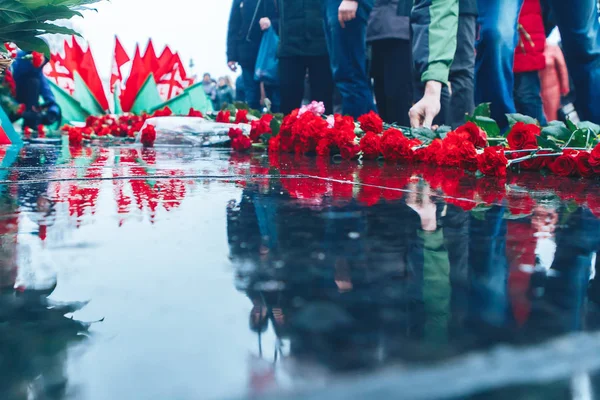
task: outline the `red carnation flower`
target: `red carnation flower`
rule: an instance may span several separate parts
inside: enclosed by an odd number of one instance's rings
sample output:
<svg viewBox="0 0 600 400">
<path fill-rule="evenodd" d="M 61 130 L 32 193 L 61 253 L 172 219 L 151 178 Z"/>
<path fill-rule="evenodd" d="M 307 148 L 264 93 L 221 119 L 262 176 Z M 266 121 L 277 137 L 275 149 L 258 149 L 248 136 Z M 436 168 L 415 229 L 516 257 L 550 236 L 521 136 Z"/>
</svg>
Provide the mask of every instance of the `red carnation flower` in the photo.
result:
<svg viewBox="0 0 600 400">
<path fill-rule="evenodd" d="M 573 176 L 577 175 L 578 169 L 576 158 L 578 152 L 569 152 L 565 151 L 562 155 L 556 158 L 549 166 L 550 170 L 555 174 L 561 176 Z"/>
<path fill-rule="evenodd" d="M 506 172 L 508 161 L 505 156 L 503 147 L 498 146 L 486 147 L 483 153 L 477 156 L 478 164 L 478 168 L 484 175 L 504 178 L 506 176 Z"/>
<path fill-rule="evenodd" d="M 328 138 L 324 138 L 319 141 L 317 145 L 316 150 L 317 155 L 322 156 L 329 156 L 330 154 L 332 143 Z"/>
<path fill-rule="evenodd" d="M 235 124 L 236 123 L 248 123 L 248 117 L 247 119 L 248 111 L 249 110 L 238 110 L 236 114 Z"/>
<path fill-rule="evenodd" d="M 340 147 L 340 154 L 342 158 L 346 160 L 350 160 L 357 157 L 360 152 L 361 149 L 359 145 L 349 143 Z"/>
<path fill-rule="evenodd" d="M 76 128 L 77 127 L 73 127 L 69 130 L 68 134 L 70 147 L 71 146 L 81 146 L 83 141 L 83 134 L 82 129 Z"/>
<path fill-rule="evenodd" d="M 42 124 L 41 124 L 37 126 L 37 130 L 38 138 L 45 138 L 46 136 L 45 126 Z"/>
<path fill-rule="evenodd" d="M 352 117 L 348 116 L 343 116 L 339 114 L 335 114 L 334 117 L 334 127 L 339 130 L 347 131 L 351 131 L 354 132 L 355 128 L 354 120 Z"/>
<path fill-rule="evenodd" d="M 154 126 L 152 125 L 147 125 L 142 131 L 141 140 L 142 144 L 146 147 L 153 147 L 154 143 L 156 139 L 156 131 Z"/>
<path fill-rule="evenodd" d="M 583 151 L 576 156 L 577 170 L 582 177 L 590 177 L 594 175 L 593 169 L 589 162 L 591 156 L 589 152 Z"/>
<path fill-rule="evenodd" d="M 219 111 L 216 117 L 216 122 L 221 123 L 230 123 L 230 113 L 231 112 L 222 110 L 223 111 Z"/>
<path fill-rule="evenodd" d="M 43 54 L 38 52 L 34 52 L 36 51 L 32 52 L 32 63 L 35 68 L 41 68 L 44 63 L 45 58 Z"/>
<path fill-rule="evenodd" d="M 173 113 L 171 109 L 168 106 L 160 110 L 156 110 L 153 114 L 152 117 L 165 117 L 173 115 Z"/>
<path fill-rule="evenodd" d="M 231 145 L 232 149 L 236 151 L 241 152 L 246 151 L 251 148 L 252 144 L 250 138 L 242 134 L 242 135 L 238 136 L 232 140 Z"/>
<path fill-rule="evenodd" d="M 388 129 L 384 134 L 381 143 L 381 151 L 386 161 L 394 162 L 403 161 L 408 162 L 413 160 L 414 156 L 414 152 L 412 149 L 414 143 L 404 136 L 400 130 L 396 129 Z"/>
<path fill-rule="evenodd" d="M 370 132 L 378 134 L 383 131 L 383 122 L 379 115 L 372 111 L 367 114 L 363 115 L 357 119 L 360 124 L 361 128 L 364 132 Z"/>
<path fill-rule="evenodd" d="M 250 137 L 253 142 L 258 142 L 261 136 L 265 134 L 273 133 L 271 129 L 270 124 L 274 116 L 270 114 L 266 114 L 258 120 L 251 121 L 251 128 Z"/>
<path fill-rule="evenodd" d="M 360 142 L 360 147 L 363 153 L 363 158 L 368 159 L 377 159 L 381 153 L 380 147 L 381 145 L 381 136 L 375 133 L 371 132 L 367 132 L 365 136 L 364 135 Z"/>
<path fill-rule="evenodd" d="M 242 129 L 232 127 L 232 128 L 229 129 L 228 135 L 231 140 L 235 140 L 237 138 L 244 135 Z"/>
<path fill-rule="evenodd" d="M 190 117 L 201 117 L 202 119 L 203 115 L 202 112 L 194 109 L 195 108 L 190 108 L 188 115 Z"/>
<path fill-rule="evenodd" d="M 280 149 L 280 135 L 272 137 L 269 141 L 268 153 L 279 153 Z"/>
<path fill-rule="evenodd" d="M 531 124 L 526 124 L 522 122 L 517 122 L 512 128 L 507 137 L 508 143 L 511 150 L 518 150 L 532 148 L 532 146 L 537 149 L 537 139 L 536 137 L 540 135 L 540 129 L 537 125 Z"/>
<path fill-rule="evenodd" d="M 477 157 L 477 152 L 475 146 L 472 142 L 466 142 L 458 149 L 458 153 L 460 162 L 460 166 L 465 169 L 473 172 L 477 171 L 478 166 Z"/>
<path fill-rule="evenodd" d="M 486 132 L 474 123 L 472 122 L 468 122 L 455 130 L 458 133 L 468 133 L 470 142 L 476 147 L 482 148 L 487 146 L 487 136 Z"/>
</svg>

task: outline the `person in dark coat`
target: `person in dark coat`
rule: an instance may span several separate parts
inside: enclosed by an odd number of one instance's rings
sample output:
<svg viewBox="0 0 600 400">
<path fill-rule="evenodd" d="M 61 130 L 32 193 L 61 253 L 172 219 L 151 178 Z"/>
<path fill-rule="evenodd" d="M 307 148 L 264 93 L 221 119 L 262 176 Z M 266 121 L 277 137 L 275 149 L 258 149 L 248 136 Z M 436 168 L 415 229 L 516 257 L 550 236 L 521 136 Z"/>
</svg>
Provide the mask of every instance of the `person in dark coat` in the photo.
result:
<svg viewBox="0 0 600 400">
<path fill-rule="evenodd" d="M 282 112 L 286 114 L 301 106 L 303 97 L 305 76 L 308 71 L 311 100 L 322 101 L 325 105 L 326 113 L 332 113 L 333 79 L 331 73 L 321 10 L 321 0 L 279 0 L 280 22 L 280 41 L 278 53 Z"/>
<path fill-rule="evenodd" d="M 271 27 L 278 31 L 278 21 L 277 0 L 233 0 L 229 23 L 227 39 L 227 58 L 229 67 L 233 72 L 237 71 L 238 64 L 242 69 L 242 77 L 244 82 L 245 100 L 252 109 L 260 109 L 261 91 L 259 82 L 254 80 L 256 62 L 262 38 L 263 32 Z M 273 94 L 267 93 L 267 97 L 271 98 Z"/>
<path fill-rule="evenodd" d="M 234 92 L 231 86 L 226 77 L 219 78 L 216 94 L 217 99 L 218 109 L 225 104 L 234 104 Z"/>
<path fill-rule="evenodd" d="M 48 62 L 45 58 L 41 65 L 36 67 L 31 59 L 27 57 L 33 53 L 29 52 L 19 51 L 16 59 L 12 66 L 13 75 L 16 85 L 16 101 L 25 105 L 25 111 L 23 114 L 23 127 L 27 127 L 35 129 L 40 125 L 51 125 L 57 122 L 61 119 L 61 111 L 50 88 L 49 82 L 43 73 L 43 67 Z M 40 105 L 40 96 L 43 100 L 43 104 Z"/>
<path fill-rule="evenodd" d="M 334 82 L 340 92 L 342 101 L 342 113 L 356 118 L 371 111 L 376 111 L 370 80 L 367 71 L 366 29 L 369 16 L 374 4 L 374 0 L 322 0 L 325 22 L 325 32 Z"/>
<path fill-rule="evenodd" d="M 408 115 L 409 110 L 412 105 L 413 81 L 409 17 L 412 5 L 412 0 L 376 0 L 370 16 L 367 31 L 367 42 L 371 45 L 372 55 L 371 75 L 374 81 L 374 92 L 380 116 L 386 123 L 398 123 L 403 126 L 409 126 L 410 122 Z"/>
</svg>

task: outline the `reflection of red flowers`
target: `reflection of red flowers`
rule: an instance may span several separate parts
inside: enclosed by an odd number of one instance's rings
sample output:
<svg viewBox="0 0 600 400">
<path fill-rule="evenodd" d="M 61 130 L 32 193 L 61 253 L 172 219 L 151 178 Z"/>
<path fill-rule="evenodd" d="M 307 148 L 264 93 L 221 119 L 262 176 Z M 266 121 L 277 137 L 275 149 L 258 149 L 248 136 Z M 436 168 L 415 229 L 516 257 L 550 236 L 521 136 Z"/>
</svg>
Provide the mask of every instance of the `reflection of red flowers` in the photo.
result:
<svg viewBox="0 0 600 400">
<path fill-rule="evenodd" d="M 152 125 L 147 125 L 142 131 L 141 140 L 142 144 L 146 147 L 152 147 L 154 144 L 156 137 L 156 131 L 154 126 Z"/>
<path fill-rule="evenodd" d="M 31 138 L 32 133 L 32 129 L 29 127 L 27 126 L 23 128 L 23 133 L 25 138 Z"/>
<path fill-rule="evenodd" d="M 467 133 L 469 136 L 469 141 L 476 147 L 482 148 L 487 146 L 487 136 L 484 130 L 483 130 L 473 122 L 468 122 L 455 130 L 458 133 Z"/>
<path fill-rule="evenodd" d="M 25 104 L 20 104 L 17 110 L 17 115 L 19 115 L 19 116 L 23 114 L 26 110 L 26 108 Z"/>
<path fill-rule="evenodd" d="M 237 110 L 236 116 L 235 123 L 248 123 L 248 117 L 247 119 L 248 111 L 249 110 L 243 110 L 239 109 L 241 110 Z"/>
<path fill-rule="evenodd" d="M 202 119 L 203 115 L 202 112 L 194 109 L 195 108 L 190 108 L 188 115 L 190 117 L 201 117 Z"/>
<path fill-rule="evenodd" d="M 537 125 L 531 124 L 526 124 L 522 122 L 517 122 L 512 128 L 507 137 L 508 142 L 510 149 L 515 150 L 527 149 L 532 148 L 537 148 L 537 141 L 536 137 L 540 135 L 540 129 Z"/>
<path fill-rule="evenodd" d="M 32 52 L 32 63 L 35 68 L 41 68 L 44 63 L 44 55 L 41 53 L 37 52 L 33 51 L 35 52 Z"/>
<path fill-rule="evenodd" d="M 360 124 L 361 129 L 365 132 L 370 132 L 378 134 L 383 131 L 383 122 L 379 115 L 372 111 L 362 116 L 357 119 Z"/>
<path fill-rule="evenodd" d="M 374 159 L 378 158 L 381 152 L 380 150 L 381 140 L 381 136 L 372 132 L 367 132 L 365 136 L 364 135 L 360 142 L 360 147 L 363 153 L 363 158 L 368 159 Z"/>
<path fill-rule="evenodd" d="M 44 125 L 41 124 L 37 126 L 37 130 L 38 138 L 45 138 L 46 134 Z"/>
<path fill-rule="evenodd" d="M 576 159 L 577 169 L 579 173 L 582 177 L 589 177 L 593 176 L 594 172 L 589 162 L 591 156 L 589 152 L 583 151 L 576 155 Z"/>
<path fill-rule="evenodd" d="M 599 144 L 594 147 L 590 154 L 589 161 L 589 165 L 591 166 L 595 173 L 600 173 L 600 144 Z"/>
<path fill-rule="evenodd" d="M 498 177 L 506 177 L 506 172 L 508 161 L 504 154 L 504 149 L 498 145 L 493 147 L 486 147 L 483 153 L 477 156 L 478 164 L 478 168 L 484 175 Z"/>
<path fill-rule="evenodd" d="M 5 82 L 9 88 L 12 97 L 16 97 L 16 83 L 13 76 L 12 71 L 9 69 L 5 71 L 4 76 Z"/>
<path fill-rule="evenodd" d="M 69 141 L 70 146 L 81 146 L 81 145 L 83 141 L 83 134 L 81 129 L 73 128 L 69 129 L 68 133 Z"/>
<path fill-rule="evenodd" d="M 563 154 L 555 159 L 549 166 L 549 167 L 554 174 L 561 176 L 575 176 L 578 170 L 577 165 L 576 159 L 578 152 L 576 151 L 569 151 L 565 150 Z"/>
<path fill-rule="evenodd" d="M 317 155 L 322 156 L 329 156 L 331 151 L 332 142 L 327 138 L 324 138 L 319 141 L 317 145 L 316 150 Z"/>
<path fill-rule="evenodd" d="M 216 122 L 221 123 L 230 123 L 230 113 L 231 112 L 222 110 L 223 111 L 219 111 L 216 117 Z"/>
<path fill-rule="evenodd" d="M 535 201 L 526 193 L 518 193 L 510 192 L 508 198 L 508 205 L 510 213 L 514 215 L 518 215 L 531 214 L 534 206 L 536 205 Z"/>
<path fill-rule="evenodd" d="M 241 152 L 246 151 L 250 149 L 252 145 L 252 142 L 249 137 L 246 136 L 242 134 L 234 138 L 231 142 L 231 146 L 233 150 Z"/>
<path fill-rule="evenodd" d="M 280 150 L 280 139 L 281 139 L 279 135 L 272 137 L 269 141 L 268 153 L 278 153 Z"/>
</svg>

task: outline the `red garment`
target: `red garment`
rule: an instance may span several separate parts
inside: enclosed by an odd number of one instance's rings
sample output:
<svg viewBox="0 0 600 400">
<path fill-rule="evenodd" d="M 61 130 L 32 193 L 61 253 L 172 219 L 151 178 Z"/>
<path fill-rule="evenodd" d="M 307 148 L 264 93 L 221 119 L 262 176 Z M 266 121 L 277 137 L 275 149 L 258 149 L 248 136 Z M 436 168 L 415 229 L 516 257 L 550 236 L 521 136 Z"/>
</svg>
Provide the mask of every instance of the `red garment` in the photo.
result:
<svg viewBox="0 0 600 400">
<path fill-rule="evenodd" d="M 519 42 L 515 50 L 514 67 L 513 69 L 515 73 L 534 71 L 538 71 L 544 69 L 546 64 L 544 54 L 546 38 L 542 15 L 541 5 L 539 0 L 525 0 L 522 7 L 519 18 Z"/>
<path fill-rule="evenodd" d="M 560 47 L 556 45 L 548 45 L 545 52 L 546 66 L 539 74 L 541 82 L 541 92 L 543 103 L 544 112 L 548 121 L 558 120 L 558 111 L 561 106 L 561 97 L 568 94 L 570 89 L 568 73 L 566 63 Z"/>
</svg>

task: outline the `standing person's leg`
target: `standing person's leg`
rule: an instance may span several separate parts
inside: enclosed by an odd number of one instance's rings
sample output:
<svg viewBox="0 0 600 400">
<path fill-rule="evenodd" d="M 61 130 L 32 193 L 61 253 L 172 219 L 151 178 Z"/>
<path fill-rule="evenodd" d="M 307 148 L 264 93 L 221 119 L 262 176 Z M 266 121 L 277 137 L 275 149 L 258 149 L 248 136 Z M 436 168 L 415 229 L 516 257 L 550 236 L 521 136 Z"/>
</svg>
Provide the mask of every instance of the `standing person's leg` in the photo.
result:
<svg viewBox="0 0 600 400">
<path fill-rule="evenodd" d="M 311 98 L 310 100 L 321 101 L 325 104 L 326 114 L 333 114 L 333 95 L 334 89 L 333 78 L 331 72 L 329 57 L 327 56 L 317 56 L 315 57 L 307 57 L 307 63 L 309 74 L 309 83 Z"/>
<path fill-rule="evenodd" d="M 304 85 L 306 70 L 304 57 L 284 57 L 279 59 L 280 95 L 281 93 L 281 112 L 287 115 L 292 111 L 300 107 L 303 99 Z"/>
<path fill-rule="evenodd" d="M 537 119 L 542 126 L 548 125 L 544 114 L 541 93 L 541 85 L 538 71 L 529 71 L 531 72 L 516 73 L 515 76 L 514 95 L 516 111 L 522 114 L 530 116 Z"/>
<path fill-rule="evenodd" d="M 265 84 L 265 96 L 269 99 L 271 103 L 270 110 L 273 113 L 279 113 L 281 109 L 280 86 L 276 85 Z"/>
<path fill-rule="evenodd" d="M 373 78 L 374 92 L 376 102 L 380 117 L 386 122 L 390 123 L 391 118 L 388 114 L 388 107 L 386 95 L 384 70 L 385 52 L 385 41 L 376 41 L 371 44 L 371 77 Z"/>
<path fill-rule="evenodd" d="M 507 127 L 506 113 L 515 113 L 515 108 L 513 96 L 514 78 L 513 71 L 514 53 L 518 40 L 517 21 L 523 0 L 478 0 L 479 14 L 480 36 L 477 42 L 475 99 L 476 103 L 491 102 L 492 117 L 497 121 L 502 128 Z"/>
<path fill-rule="evenodd" d="M 580 116 L 584 120 L 589 120 L 600 124 L 600 94 L 598 90 L 600 86 L 600 25 L 596 0 L 580 0 L 571 2 L 562 0 L 551 0 L 551 6 L 560 30 L 565 56 L 569 71 L 576 89 L 576 107 Z"/>
<path fill-rule="evenodd" d="M 446 124 L 451 126 L 454 129 L 465 123 L 465 114 L 470 114 L 474 111 L 475 105 L 474 101 L 475 81 L 475 45 L 477 20 L 475 15 L 461 15 L 459 18 L 457 44 L 457 48 L 454 60 L 450 70 L 449 80 L 451 85 L 452 92 L 447 110 L 445 110 Z"/>
<path fill-rule="evenodd" d="M 366 28 L 368 16 L 366 10 L 360 5 L 355 19 L 345 23 L 345 28 L 341 28 L 338 18 L 338 10 L 341 0 L 324 0 L 326 36 L 334 81 L 341 94 L 342 100 L 343 113 L 356 118 L 375 109 L 369 78 L 366 69 Z"/>
<path fill-rule="evenodd" d="M 260 106 L 261 94 L 260 83 L 254 79 L 255 71 L 255 63 L 245 63 L 241 64 L 242 72 L 242 78 L 244 83 L 245 101 L 251 109 L 259 110 L 262 107 Z"/>
</svg>

